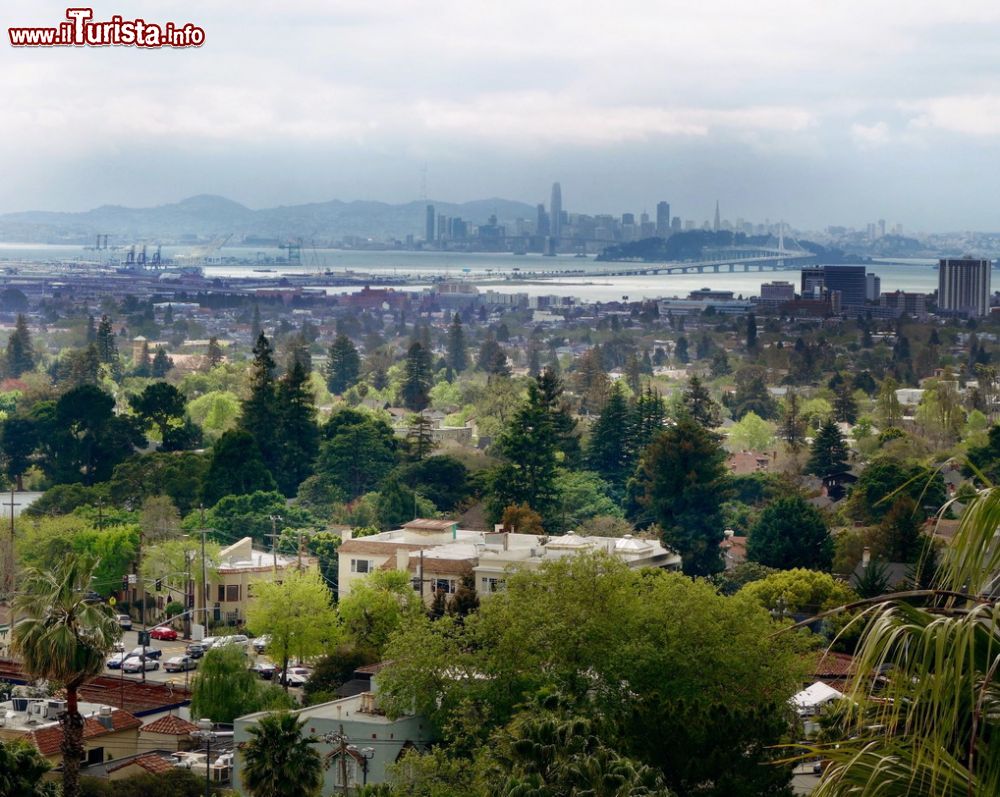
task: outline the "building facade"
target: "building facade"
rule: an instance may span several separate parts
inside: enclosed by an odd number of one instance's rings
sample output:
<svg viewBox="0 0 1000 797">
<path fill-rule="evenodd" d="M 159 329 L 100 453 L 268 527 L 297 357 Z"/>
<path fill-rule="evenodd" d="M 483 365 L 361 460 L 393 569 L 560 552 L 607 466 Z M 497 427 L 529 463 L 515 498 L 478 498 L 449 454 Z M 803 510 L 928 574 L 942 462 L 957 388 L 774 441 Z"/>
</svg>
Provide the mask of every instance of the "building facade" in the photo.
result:
<svg viewBox="0 0 1000 797">
<path fill-rule="evenodd" d="M 963 258 L 940 259 L 939 266 L 938 308 L 942 313 L 975 317 L 985 316 L 989 313 L 990 303 L 992 260 L 965 257 Z"/>
</svg>

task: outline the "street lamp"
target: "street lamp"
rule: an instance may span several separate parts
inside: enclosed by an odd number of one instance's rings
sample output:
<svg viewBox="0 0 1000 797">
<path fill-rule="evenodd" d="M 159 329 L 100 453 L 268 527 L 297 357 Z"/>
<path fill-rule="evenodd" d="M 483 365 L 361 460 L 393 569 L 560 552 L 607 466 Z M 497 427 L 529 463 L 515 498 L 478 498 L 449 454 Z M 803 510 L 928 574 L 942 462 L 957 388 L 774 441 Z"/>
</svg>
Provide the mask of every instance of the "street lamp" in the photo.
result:
<svg viewBox="0 0 1000 797">
<path fill-rule="evenodd" d="M 206 768 L 205 797 L 210 797 L 211 793 L 211 780 L 210 776 L 211 756 L 211 742 L 216 739 L 217 735 L 214 731 L 214 725 L 210 719 L 202 718 L 197 723 L 199 730 L 192 733 L 192 736 L 202 739 L 206 742 Z"/>
<path fill-rule="evenodd" d="M 354 745 L 349 745 L 347 749 L 352 753 L 362 758 L 363 787 L 367 784 L 367 778 L 369 763 L 373 758 L 375 754 L 374 748 L 370 747 L 361 748 L 360 750 Z"/>
</svg>

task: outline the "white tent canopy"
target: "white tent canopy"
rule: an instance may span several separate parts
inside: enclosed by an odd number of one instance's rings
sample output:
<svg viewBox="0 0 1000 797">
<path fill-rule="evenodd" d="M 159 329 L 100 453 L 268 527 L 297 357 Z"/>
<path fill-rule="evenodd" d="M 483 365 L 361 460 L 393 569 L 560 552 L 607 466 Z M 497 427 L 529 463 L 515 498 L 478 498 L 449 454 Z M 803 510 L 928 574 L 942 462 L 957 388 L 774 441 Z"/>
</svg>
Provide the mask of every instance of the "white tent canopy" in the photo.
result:
<svg viewBox="0 0 1000 797">
<path fill-rule="evenodd" d="M 817 709 L 828 703 L 843 697 L 842 693 L 823 682 L 818 681 L 793 696 L 791 700 L 795 707 L 801 711 L 809 711 Z"/>
</svg>

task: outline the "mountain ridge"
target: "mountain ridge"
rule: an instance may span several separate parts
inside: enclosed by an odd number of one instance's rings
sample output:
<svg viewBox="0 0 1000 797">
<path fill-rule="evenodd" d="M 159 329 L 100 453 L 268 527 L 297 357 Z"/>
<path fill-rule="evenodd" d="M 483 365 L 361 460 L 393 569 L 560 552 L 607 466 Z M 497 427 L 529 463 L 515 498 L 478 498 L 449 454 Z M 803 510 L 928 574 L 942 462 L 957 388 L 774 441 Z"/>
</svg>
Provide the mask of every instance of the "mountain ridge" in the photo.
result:
<svg viewBox="0 0 1000 797">
<path fill-rule="evenodd" d="M 460 217 L 474 224 L 484 224 L 494 212 L 501 224 L 509 224 L 518 218 L 534 218 L 535 205 L 496 197 L 459 203 L 423 200 L 395 204 L 373 200 L 329 200 L 317 202 L 252 209 L 228 197 L 212 194 L 197 194 L 175 202 L 149 207 L 133 207 L 107 204 L 77 212 L 33 210 L 0 214 L 0 240 L 28 243 L 90 243 L 97 234 L 109 234 L 117 245 L 141 239 L 167 243 L 209 238 L 228 234 L 239 240 L 247 237 L 289 239 L 302 238 L 312 242 L 330 242 L 348 237 L 386 239 L 424 236 L 427 203 L 434 205 L 436 213 Z"/>
</svg>

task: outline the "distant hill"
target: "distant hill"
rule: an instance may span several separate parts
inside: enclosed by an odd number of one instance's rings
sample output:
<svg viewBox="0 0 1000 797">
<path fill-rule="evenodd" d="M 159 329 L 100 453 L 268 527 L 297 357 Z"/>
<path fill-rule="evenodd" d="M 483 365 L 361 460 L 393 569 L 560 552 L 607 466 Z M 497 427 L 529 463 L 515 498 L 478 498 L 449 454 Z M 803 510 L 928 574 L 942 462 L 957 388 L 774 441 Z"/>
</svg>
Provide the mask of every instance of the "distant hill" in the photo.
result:
<svg viewBox="0 0 1000 797">
<path fill-rule="evenodd" d="M 90 243 L 97 234 L 108 234 L 119 244 L 140 240 L 163 243 L 174 243 L 232 234 L 234 242 L 247 237 L 286 239 L 302 238 L 308 243 L 325 244 L 350 236 L 383 240 L 394 238 L 404 239 L 409 234 L 424 237 L 426 204 L 434 204 L 436 213 L 459 217 L 474 224 L 484 224 L 493 213 L 501 223 L 511 223 L 518 218 L 534 218 L 535 206 L 526 203 L 497 198 L 458 203 L 418 201 L 395 205 L 381 202 L 333 200 L 326 202 L 253 210 L 222 196 L 199 195 L 171 204 L 147 208 L 133 208 L 109 205 L 78 213 L 32 211 L 0 214 L 0 240 L 33 243 Z"/>
</svg>

